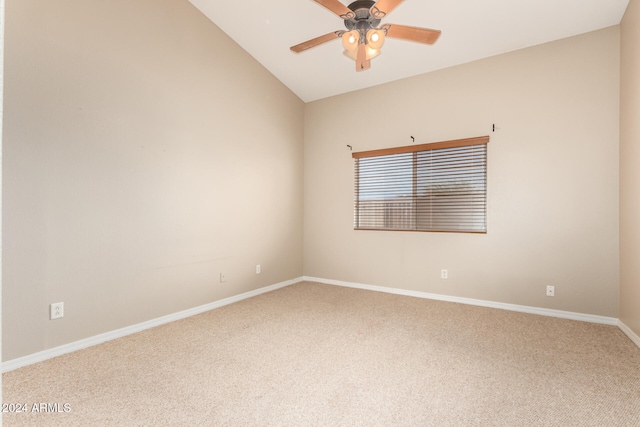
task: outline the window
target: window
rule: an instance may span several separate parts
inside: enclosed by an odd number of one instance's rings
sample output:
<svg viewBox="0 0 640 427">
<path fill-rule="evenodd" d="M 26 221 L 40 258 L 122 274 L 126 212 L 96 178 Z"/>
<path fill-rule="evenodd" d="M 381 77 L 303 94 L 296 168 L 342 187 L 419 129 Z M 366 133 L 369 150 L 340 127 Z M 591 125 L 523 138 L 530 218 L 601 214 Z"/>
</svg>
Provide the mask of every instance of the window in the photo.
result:
<svg viewBox="0 0 640 427">
<path fill-rule="evenodd" d="M 486 181 L 488 136 L 458 140 L 354 153 L 355 173 L 354 228 L 358 230 L 400 230 L 486 233 Z"/>
</svg>

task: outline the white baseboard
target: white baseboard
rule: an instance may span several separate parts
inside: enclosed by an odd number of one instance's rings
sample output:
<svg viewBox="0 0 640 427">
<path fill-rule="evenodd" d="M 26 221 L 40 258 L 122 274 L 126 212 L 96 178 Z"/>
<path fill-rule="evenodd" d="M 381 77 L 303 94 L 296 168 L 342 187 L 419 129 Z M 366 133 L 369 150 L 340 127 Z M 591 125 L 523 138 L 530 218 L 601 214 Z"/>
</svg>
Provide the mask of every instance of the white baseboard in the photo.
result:
<svg viewBox="0 0 640 427">
<path fill-rule="evenodd" d="M 640 338 L 626 325 L 616 318 L 572 312 L 474 299 L 414 291 L 320 278 L 315 277 L 303 276 L 210 303 L 127 327 L 105 333 L 12 360 L 2 363 L 2 373 L 6 372 L 99 344 L 192 316 L 294 284 L 304 281 L 308 281 L 407 296 L 480 306 L 581 321 L 617 326 L 640 348 Z"/>
<path fill-rule="evenodd" d="M 475 299 L 459 297 L 393 288 L 349 282 L 304 276 L 304 281 L 309 281 L 327 284 L 368 290 L 408 296 L 472 305 L 540 315 L 610 325 L 619 325 L 619 321 L 617 318 L 594 315 L 542 308 Z"/>
<path fill-rule="evenodd" d="M 158 326 L 199 314 L 246 299 L 297 283 L 303 281 L 302 277 L 289 280 L 220 300 L 207 304 L 182 311 L 130 326 L 101 334 L 43 351 L 8 361 L 2 363 L 2 372 L 8 372 L 26 366 L 89 347 L 149 329 Z"/>
<path fill-rule="evenodd" d="M 617 325 L 640 349 L 640 336 L 639 336 L 630 328 L 620 320 L 619 320 Z"/>
</svg>

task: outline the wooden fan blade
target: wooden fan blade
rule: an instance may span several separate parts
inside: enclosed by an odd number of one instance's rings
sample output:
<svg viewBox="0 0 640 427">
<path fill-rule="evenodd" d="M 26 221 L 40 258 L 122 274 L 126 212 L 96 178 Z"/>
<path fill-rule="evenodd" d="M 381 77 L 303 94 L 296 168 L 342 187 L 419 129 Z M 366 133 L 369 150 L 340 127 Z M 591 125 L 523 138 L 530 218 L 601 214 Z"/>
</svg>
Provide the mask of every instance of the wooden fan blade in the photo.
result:
<svg viewBox="0 0 640 427">
<path fill-rule="evenodd" d="M 355 18 L 355 13 L 338 0 L 315 0 L 315 1 L 339 16 L 343 19 L 348 19 Z"/>
<path fill-rule="evenodd" d="M 363 43 L 359 43 L 358 48 L 356 60 L 356 71 L 363 71 L 370 68 L 370 60 L 366 59 L 366 51 L 365 44 Z"/>
<path fill-rule="evenodd" d="M 371 8 L 371 14 L 376 18 L 380 19 L 388 14 L 400 4 L 403 0 L 378 0 Z"/>
<path fill-rule="evenodd" d="M 427 44 L 434 44 L 439 37 L 442 31 L 423 28 L 406 26 L 394 24 L 387 24 L 383 27 L 387 29 L 387 37 L 402 39 Z"/>
<path fill-rule="evenodd" d="M 293 52 L 298 53 L 332 40 L 341 37 L 343 31 L 335 31 L 309 40 L 294 46 L 290 47 Z"/>
</svg>

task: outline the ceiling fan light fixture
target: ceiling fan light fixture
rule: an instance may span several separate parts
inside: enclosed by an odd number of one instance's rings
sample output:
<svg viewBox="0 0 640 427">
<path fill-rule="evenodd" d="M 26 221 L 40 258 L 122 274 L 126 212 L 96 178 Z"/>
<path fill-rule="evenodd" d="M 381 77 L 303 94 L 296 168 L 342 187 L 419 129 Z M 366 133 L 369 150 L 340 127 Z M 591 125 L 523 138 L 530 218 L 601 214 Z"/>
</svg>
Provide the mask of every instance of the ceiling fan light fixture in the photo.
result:
<svg viewBox="0 0 640 427">
<path fill-rule="evenodd" d="M 369 60 L 374 58 L 380 54 L 381 53 L 380 49 L 374 49 L 370 47 L 367 46 L 366 49 L 366 59 Z"/>
<path fill-rule="evenodd" d="M 356 51 L 354 50 L 344 50 L 343 53 L 345 56 L 355 61 L 356 59 Z"/>
<path fill-rule="evenodd" d="M 366 56 L 365 56 L 367 60 L 373 59 L 381 53 L 382 52 L 378 49 L 373 49 L 367 46 L 365 48 Z M 357 59 L 357 51 L 355 50 L 346 50 L 342 52 L 344 53 L 343 54 L 352 60 L 356 61 Z"/>
<path fill-rule="evenodd" d="M 360 35 L 357 30 L 351 30 L 353 31 L 345 32 L 342 36 L 342 44 L 346 51 L 353 51 L 355 56 L 355 51 L 357 50 L 359 42 Z"/>
<path fill-rule="evenodd" d="M 367 45 L 372 49 L 379 50 L 383 45 L 385 41 L 385 32 L 382 30 L 373 28 L 367 31 L 366 35 Z"/>
</svg>

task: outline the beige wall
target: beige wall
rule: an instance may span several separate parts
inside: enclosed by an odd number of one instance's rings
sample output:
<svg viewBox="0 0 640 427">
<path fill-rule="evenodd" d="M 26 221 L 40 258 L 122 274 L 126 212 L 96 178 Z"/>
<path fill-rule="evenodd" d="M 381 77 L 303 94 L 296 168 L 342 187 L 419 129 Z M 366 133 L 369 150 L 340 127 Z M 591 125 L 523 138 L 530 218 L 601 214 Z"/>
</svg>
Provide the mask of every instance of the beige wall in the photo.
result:
<svg viewBox="0 0 640 427">
<path fill-rule="evenodd" d="M 301 276 L 302 272 L 302 203 L 303 103 L 185 0 L 7 0 L 4 137 L 3 360 L 11 359 Z M 65 303 L 65 318 L 48 321 L 48 304 L 60 301 Z M 226 284 L 217 283 L 220 271 L 229 277 Z M 262 264 L 262 274 L 255 275 L 255 264 Z"/>
<path fill-rule="evenodd" d="M 305 111 L 304 270 L 306 276 L 616 317 L 619 306 L 618 172 L 619 106 L 619 26 L 607 29 L 308 104 Z M 347 143 L 356 151 L 413 144 L 410 135 L 419 143 L 487 135 L 491 134 L 488 157 L 488 233 L 484 235 L 438 233 L 353 231 L 353 163 Z M 545 297 L 545 285 L 556 285 L 556 297 Z M 439 279 L 441 269 L 449 269 L 449 280 Z M 499 129 L 491 133 L 493 122 Z"/>
<path fill-rule="evenodd" d="M 640 0 L 631 0 L 621 25 L 621 99 L 620 140 L 620 262 L 621 266 L 620 279 L 620 320 L 640 336 L 640 119 Z"/>
</svg>

